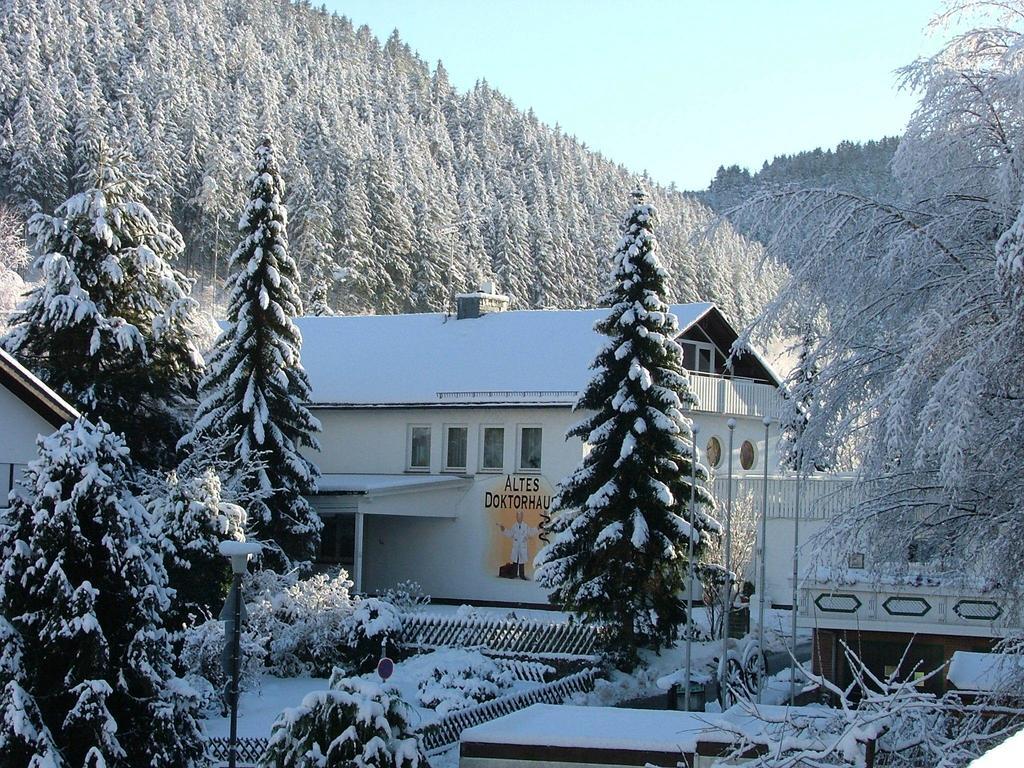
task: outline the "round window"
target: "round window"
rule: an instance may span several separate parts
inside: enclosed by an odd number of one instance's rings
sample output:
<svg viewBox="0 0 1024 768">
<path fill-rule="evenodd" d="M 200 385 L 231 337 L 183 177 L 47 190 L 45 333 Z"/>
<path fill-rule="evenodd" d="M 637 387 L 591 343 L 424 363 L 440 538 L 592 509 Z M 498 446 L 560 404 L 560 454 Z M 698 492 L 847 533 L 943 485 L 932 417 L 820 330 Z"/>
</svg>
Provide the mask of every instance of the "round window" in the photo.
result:
<svg viewBox="0 0 1024 768">
<path fill-rule="evenodd" d="M 753 444 L 749 441 L 744 441 L 741 446 L 740 451 L 740 461 L 741 467 L 745 470 L 749 470 L 754 466 L 755 458 L 755 449 Z"/>
<path fill-rule="evenodd" d="M 722 452 L 721 442 L 715 437 L 711 437 L 707 443 L 706 452 L 707 461 L 712 468 L 717 468 L 721 462 Z"/>
</svg>

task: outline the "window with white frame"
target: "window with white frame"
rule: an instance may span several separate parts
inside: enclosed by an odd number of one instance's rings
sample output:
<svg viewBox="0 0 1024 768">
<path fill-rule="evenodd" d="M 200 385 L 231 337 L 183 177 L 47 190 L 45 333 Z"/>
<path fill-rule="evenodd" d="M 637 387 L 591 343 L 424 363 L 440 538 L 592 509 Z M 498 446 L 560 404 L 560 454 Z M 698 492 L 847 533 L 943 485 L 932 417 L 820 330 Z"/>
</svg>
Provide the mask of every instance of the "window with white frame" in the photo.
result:
<svg viewBox="0 0 1024 768">
<path fill-rule="evenodd" d="M 408 461 L 408 468 L 413 471 L 429 471 L 430 467 L 431 437 L 431 429 L 429 425 L 410 425 L 409 430 Z"/>
<path fill-rule="evenodd" d="M 482 426 L 481 431 L 481 453 L 480 470 L 486 472 L 501 472 L 504 468 L 504 445 L 505 431 L 503 426 Z"/>
<path fill-rule="evenodd" d="M 465 425 L 448 425 L 445 430 L 445 471 L 465 471 L 467 467 L 468 429 Z"/>
<path fill-rule="evenodd" d="M 522 472 L 536 472 L 541 470 L 542 446 L 542 428 L 538 426 L 519 426 L 518 470 Z"/>
<path fill-rule="evenodd" d="M 683 366 L 688 370 L 706 373 L 715 373 L 716 367 L 716 350 L 714 344 L 688 340 L 681 340 L 680 344 L 683 351 Z"/>
</svg>

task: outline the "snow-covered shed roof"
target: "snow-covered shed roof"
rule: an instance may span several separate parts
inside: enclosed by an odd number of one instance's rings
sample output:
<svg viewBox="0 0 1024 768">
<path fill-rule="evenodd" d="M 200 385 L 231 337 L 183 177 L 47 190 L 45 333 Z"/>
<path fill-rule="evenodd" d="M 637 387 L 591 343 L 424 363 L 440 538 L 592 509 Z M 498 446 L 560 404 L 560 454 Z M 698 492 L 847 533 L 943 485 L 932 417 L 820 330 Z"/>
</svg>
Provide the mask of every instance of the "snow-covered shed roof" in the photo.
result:
<svg viewBox="0 0 1024 768">
<path fill-rule="evenodd" d="M 607 315 L 608 309 L 583 310 L 532 310 L 497 312 L 466 320 L 440 314 L 307 317 L 295 319 L 303 338 L 302 363 L 311 380 L 313 405 L 358 406 L 501 404 L 572 404 L 589 378 L 589 367 L 603 340 L 593 329 L 594 323 Z M 697 326 L 720 337 L 722 349 L 728 350 L 737 335 L 713 303 L 673 305 L 682 333 Z M 744 356 L 763 378 L 778 382 L 778 378 L 757 356 Z"/>
<path fill-rule="evenodd" d="M 56 428 L 79 417 L 78 411 L 58 394 L 4 350 L 0 348 L 0 383 L 49 423 Z"/>
<path fill-rule="evenodd" d="M 980 756 L 971 763 L 969 768 L 1018 768 L 1024 761 L 1024 728 L 997 746 Z"/>
<path fill-rule="evenodd" d="M 1024 660 L 1020 656 L 1000 653 L 985 653 L 962 651 L 956 651 L 952 656 L 947 673 L 947 679 L 956 689 L 966 692 L 995 692 L 1008 681 L 1024 673 Z"/>
</svg>

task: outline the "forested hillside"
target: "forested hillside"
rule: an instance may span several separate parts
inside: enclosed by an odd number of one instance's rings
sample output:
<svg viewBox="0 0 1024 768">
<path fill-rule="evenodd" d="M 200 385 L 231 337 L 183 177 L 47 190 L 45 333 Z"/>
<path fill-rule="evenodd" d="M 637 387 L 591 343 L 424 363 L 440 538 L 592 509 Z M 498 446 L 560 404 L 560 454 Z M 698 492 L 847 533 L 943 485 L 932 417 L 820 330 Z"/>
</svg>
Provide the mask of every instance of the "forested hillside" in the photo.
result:
<svg viewBox="0 0 1024 768">
<path fill-rule="evenodd" d="M 264 133 L 273 136 L 287 187 L 292 250 L 298 260 L 306 311 L 398 312 L 442 310 L 450 293 L 492 276 L 518 307 L 569 307 L 594 304 L 636 176 L 557 129 L 540 123 L 482 81 L 467 94 L 454 91 L 441 64 L 431 68 L 394 34 L 383 46 L 363 27 L 305 4 L 261 0 L 0 0 L 0 196 L 24 214 L 51 210 L 75 188 L 74 176 L 100 134 L 128 147 L 146 176 L 150 207 L 180 228 L 187 246 L 181 267 L 198 281 L 200 295 L 212 302 L 233 245 L 254 146 Z M 670 300 L 710 299 L 739 321 L 752 317 L 773 293 L 778 281 L 774 270 L 760 270 L 761 251 L 728 228 L 717 228 L 709 242 L 700 235 L 712 212 L 690 196 L 643 181 L 660 212 L 661 255 L 673 276 Z"/>
<path fill-rule="evenodd" d="M 742 205 L 761 195 L 796 188 L 838 189 L 877 200 L 892 201 L 898 196 L 898 185 L 891 166 L 899 141 L 899 137 L 885 137 L 880 140 L 863 143 L 844 141 L 834 149 L 816 149 L 789 155 L 781 155 L 763 163 L 761 169 L 753 173 L 737 165 L 721 166 L 706 190 L 692 194 L 720 214 L 727 212 L 731 224 L 741 232 L 752 239 L 763 242 L 772 237 L 775 224 L 773 217 L 764 217 L 762 205 L 745 210 Z M 779 255 L 790 264 L 802 254 L 783 252 Z"/>
<path fill-rule="evenodd" d="M 790 155 L 781 155 L 763 163 L 761 169 L 753 173 L 737 165 L 720 166 L 707 190 L 694 194 L 720 213 L 741 202 L 757 189 L 769 186 L 835 187 L 877 198 L 890 199 L 896 194 L 897 184 L 890 167 L 899 142 L 898 137 L 885 137 L 880 140 L 863 143 L 844 141 L 833 150 L 819 148 Z"/>
</svg>

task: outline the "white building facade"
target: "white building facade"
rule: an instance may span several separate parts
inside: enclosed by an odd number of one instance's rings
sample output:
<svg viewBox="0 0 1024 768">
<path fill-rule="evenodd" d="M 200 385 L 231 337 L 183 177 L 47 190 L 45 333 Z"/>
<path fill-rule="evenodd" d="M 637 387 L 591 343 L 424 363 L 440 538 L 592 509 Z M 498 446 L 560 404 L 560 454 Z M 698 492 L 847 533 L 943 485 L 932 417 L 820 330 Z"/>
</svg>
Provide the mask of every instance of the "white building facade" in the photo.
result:
<svg viewBox="0 0 1024 768">
<path fill-rule="evenodd" d="M 51 434 L 62 425 L 78 416 L 74 408 L 6 352 L 0 349 L 0 506 L 6 506 L 9 491 L 21 476 L 28 463 L 37 457 L 36 442 L 39 436 Z"/>
<path fill-rule="evenodd" d="M 604 339 L 592 327 L 608 310 L 477 312 L 472 306 L 457 317 L 426 315 L 300 318 L 297 322 L 303 335 L 303 362 L 312 383 L 312 409 L 323 425 L 320 453 L 310 455 L 324 474 L 312 502 L 325 521 L 321 563 L 345 565 L 361 591 L 379 592 L 405 580 L 417 581 L 434 599 L 514 605 L 546 605 L 546 594 L 533 580 L 533 558 L 543 544 L 553 488 L 580 464 L 586 446 L 564 435 L 582 416 L 571 408 L 590 375 L 588 368 Z M 729 371 L 724 365 L 736 333 L 712 304 L 675 305 L 692 386 L 701 403 L 693 413 L 702 460 L 721 476 L 728 466 L 729 420 L 734 420 L 732 463 L 737 486 L 763 478 L 765 456 L 772 475 L 778 465 L 776 425 L 765 442 L 764 415 L 775 416 L 779 405 L 778 377 L 756 355 L 746 355 Z M 482 293 L 490 309 L 500 308 L 500 297 Z M 779 575 L 783 588 L 773 602 L 786 598 L 789 582 Z M 788 555 L 777 564 L 785 570 Z"/>
</svg>

